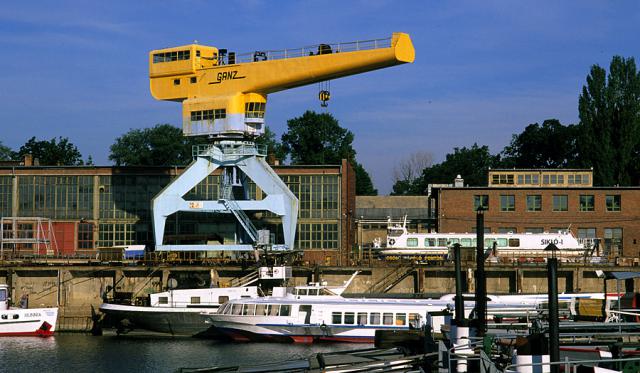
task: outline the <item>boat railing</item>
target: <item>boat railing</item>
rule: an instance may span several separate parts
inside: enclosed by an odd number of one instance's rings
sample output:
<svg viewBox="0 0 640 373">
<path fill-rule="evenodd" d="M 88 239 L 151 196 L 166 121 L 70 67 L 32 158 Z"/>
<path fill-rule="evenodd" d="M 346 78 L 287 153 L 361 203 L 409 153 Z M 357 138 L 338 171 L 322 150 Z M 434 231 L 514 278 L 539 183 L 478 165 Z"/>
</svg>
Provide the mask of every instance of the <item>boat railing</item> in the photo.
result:
<svg viewBox="0 0 640 373">
<path fill-rule="evenodd" d="M 533 371 L 542 371 L 543 367 L 559 366 L 564 368 L 564 372 L 570 372 L 577 373 L 580 366 L 586 365 L 589 366 L 598 366 L 598 364 L 603 364 L 612 365 L 610 364 L 622 365 L 622 363 L 626 363 L 633 362 L 640 363 L 640 357 L 621 358 L 611 359 L 608 358 L 604 359 L 578 360 L 572 360 L 567 356 L 564 361 L 556 362 L 539 362 L 533 363 L 511 364 L 506 366 L 504 370 L 505 373 L 512 373 L 524 371 L 522 368 L 529 368 Z"/>
</svg>

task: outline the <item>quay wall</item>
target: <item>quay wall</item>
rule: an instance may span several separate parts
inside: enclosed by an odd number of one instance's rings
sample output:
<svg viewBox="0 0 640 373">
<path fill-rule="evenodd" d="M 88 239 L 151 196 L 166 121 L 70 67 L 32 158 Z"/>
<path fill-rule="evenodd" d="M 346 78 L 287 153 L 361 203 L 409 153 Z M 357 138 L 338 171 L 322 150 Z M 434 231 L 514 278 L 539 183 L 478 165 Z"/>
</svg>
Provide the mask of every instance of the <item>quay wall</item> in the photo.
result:
<svg viewBox="0 0 640 373">
<path fill-rule="evenodd" d="M 179 288 L 209 287 L 212 282 L 223 285 L 233 279 L 248 274 L 250 270 L 238 267 L 218 266 L 168 266 L 156 267 L 132 266 L 7 266 L 0 269 L 0 280 L 10 285 L 12 302 L 17 306 L 24 295 L 28 295 L 30 308 L 59 306 L 59 331 L 89 331 L 92 324 L 92 312 L 97 313 L 104 296 L 113 288 L 122 293 L 128 293 L 134 297 L 144 297 L 148 294 L 166 289 L 169 277 L 177 279 Z M 387 293 L 406 296 L 423 297 L 455 292 L 455 273 L 452 265 L 401 267 L 295 267 L 289 285 L 302 285 L 319 278 L 331 285 L 338 285 L 349 279 L 356 270 L 360 272 L 346 291 L 345 295 L 364 296 L 380 288 L 380 284 L 390 286 Z M 487 266 L 487 292 L 496 294 L 519 293 L 547 293 L 547 274 L 545 264 L 528 266 Z M 602 267 L 560 264 L 558 288 L 561 293 L 603 292 L 603 280 L 597 277 L 595 270 L 624 271 L 640 271 L 640 267 Z M 463 290 L 471 292 L 475 290 L 474 267 L 463 267 Z M 633 284 L 620 282 L 620 290 L 624 291 L 626 285 L 638 291 L 640 284 L 636 278 Z M 617 285 L 615 280 L 607 280 L 607 291 L 615 291 Z"/>
</svg>

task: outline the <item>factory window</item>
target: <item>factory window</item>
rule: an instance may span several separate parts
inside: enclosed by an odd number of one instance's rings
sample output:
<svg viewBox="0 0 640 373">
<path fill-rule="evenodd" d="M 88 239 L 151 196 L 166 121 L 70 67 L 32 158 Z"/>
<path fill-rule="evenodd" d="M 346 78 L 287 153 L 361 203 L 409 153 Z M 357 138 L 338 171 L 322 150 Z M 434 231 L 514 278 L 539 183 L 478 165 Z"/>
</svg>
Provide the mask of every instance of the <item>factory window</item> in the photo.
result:
<svg viewBox="0 0 640 373">
<path fill-rule="evenodd" d="M 342 322 L 342 313 L 340 312 L 332 312 L 332 324 L 341 324 Z"/>
<path fill-rule="evenodd" d="M 90 249 L 94 248 L 93 240 L 93 236 L 94 224 L 90 223 L 78 223 L 78 238 L 77 236 L 78 243 L 78 249 Z"/>
<path fill-rule="evenodd" d="M 506 212 L 511 211 L 515 211 L 515 196 L 513 195 L 502 195 L 500 196 L 501 206 L 501 211 Z"/>
<path fill-rule="evenodd" d="M 596 228 L 578 228 L 577 233 L 578 234 L 577 238 L 581 239 L 588 238 L 596 238 Z"/>
<path fill-rule="evenodd" d="M 153 63 L 171 62 L 175 61 L 184 60 L 190 60 L 190 50 L 185 50 L 183 51 L 177 51 L 169 52 L 157 53 L 153 55 Z"/>
<path fill-rule="evenodd" d="M 12 200 L 12 187 L 13 181 L 11 176 L 0 176 L 0 216 L 11 216 Z"/>
<path fill-rule="evenodd" d="M 355 322 L 355 316 L 354 312 L 345 312 L 344 317 L 344 324 L 354 324 Z"/>
<path fill-rule="evenodd" d="M 379 325 L 381 320 L 380 313 L 376 312 L 372 312 L 369 316 L 369 324 L 372 325 Z"/>
<path fill-rule="evenodd" d="M 553 198 L 553 211 L 568 211 L 568 196 L 566 195 L 553 195 L 552 200 Z"/>
<path fill-rule="evenodd" d="M 514 185 L 514 175 L 512 174 L 493 174 L 492 177 L 492 184 Z"/>
<path fill-rule="evenodd" d="M 191 297 L 190 302 L 192 304 L 200 304 L 200 298 L 199 296 L 197 297 Z"/>
<path fill-rule="evenodd" d="M 492 228 L 484 226 L 484 233 L 491 233 L 491 229 Z M 477 233 L 477 227 L 473 226 L 471 230 L 472 230 L 472 233 Z"/>
<path fill-rule="evenodd" d="M 607 211 L 614 212 L 621 211 L 621 196 L 619 195 L 606 195 L 606 209 Z"/>
<path fill-rule="evenodd" d="M 544 232 L 544 228 L 540 227 L 526 227 L 525 229 L 525 233 L 542 233 Z"/>
<path fill-rule="evenodd" d="M 168 297 L 159 297 L 158 299 L 158 303 L 161 304 L 168 304 Z"/>
<path fill-rule="evenodd" d="M 623 228 L 604 228 L 604 245 L 605 251 L 609 254 L 613 256 L 623 256 Z"/>
<path fill-rule="evenodd" d="M 526 198 L 527 211 L 542 211 L 542 196 L 540 195 L 527 195 Z"/>
<path fill-rule="evenodd" d="M 245 103 L 245 117 L 248 118 L 264 118 L 265 113 L 266 103 L 256 102 L 249 102 Z"/>
<path fill-rule="evenodd" d="M 383 313 L 383 325 L 393 325 L 394 320 L 394 316 L 393 313 Z"/>
<path fill-rule="evenodd" d="M 416 238 L 407 238 L 407 247 L 417 247 L 418 245 L 418 239 Z"/>
<path fill-rule="evenodd" d="M 483 210 L 488 210 L 489 208 L 489 196 L 487 195 L 474 195 L 474 198 L 473 211 L 477 211 L 480 206 Z"/>
<path fill-rule="evenodd" d="M 588 212 L 594 211 L 594 196 L 592 195 L 580 195 L 579 198 L 579 211 Z"/>
<path fill-rule="evenodd" d="M 504 234 L 509 233 L 517 233 L 517 228 L 513 227 L 502 227 L 498 228 L 498 233 Z"/>
</svg>

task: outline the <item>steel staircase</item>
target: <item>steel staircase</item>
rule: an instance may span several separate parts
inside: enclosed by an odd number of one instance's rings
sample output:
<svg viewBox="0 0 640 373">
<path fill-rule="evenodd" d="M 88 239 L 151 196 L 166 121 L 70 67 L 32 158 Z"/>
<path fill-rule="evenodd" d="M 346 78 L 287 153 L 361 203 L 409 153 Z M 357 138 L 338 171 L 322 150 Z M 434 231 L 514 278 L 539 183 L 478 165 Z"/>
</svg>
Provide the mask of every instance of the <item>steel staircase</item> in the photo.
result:
<svg viewBox="0 0 640 373">
<path fill-rule="evenodd" d="M 407 277 L 412 274 L 415 269 L 414 265 L 401 265 L 396 268 L 390 273 L 379 281 L 373 284 L 368 290 L 369 293 L 386 293 L 403 280 Z"/>
<path fill-rule="evenodd" d="M 222 195 L 223 198 L 219 201 L 225 206 L 225 208 L 233 214 L 247 233 L 254 243 L 258 238 L 257 230 L 245 212 L 241 209 L 237 203 L 233 198 L 232 187 L 230 184 L 225 183 L 223 186 Z"/>
<path fill-rule="evenodd" d="M 256 266 L 256 270 L 253 270 L 248 274 L 242 277 L 232 279 L 229 283 L 230 288 L 231 287 L 236 287 L 247 286 L 255 282 L 259 279 L 259 274 Z"/>
</svg>

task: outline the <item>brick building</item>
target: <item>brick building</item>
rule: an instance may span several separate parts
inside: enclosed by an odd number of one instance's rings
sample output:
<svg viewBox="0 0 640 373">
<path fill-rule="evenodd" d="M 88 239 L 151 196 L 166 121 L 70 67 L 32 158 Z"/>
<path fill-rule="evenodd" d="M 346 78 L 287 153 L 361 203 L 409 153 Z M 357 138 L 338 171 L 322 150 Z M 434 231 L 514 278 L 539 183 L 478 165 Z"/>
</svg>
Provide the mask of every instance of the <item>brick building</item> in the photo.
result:
<svg viewBox="0 0 640 373">
<path fill-rule="evenodd" d="M 592 187 L 592 170 L 555 170 L 489 170 L 489 187 L 438 187 L 433 190 L 438 232 L 475 232 L 476 219 L 475 212 L 480 205 L 485 211 L 485 232 L 539 232 L 570 228 L 578 238 L 600 238 L 605 255 L 612 257 L 638 258 L 640 250 L 640 187 Z"/>
<path fill-rule="evenodd" d="M 86 253 L 109 247 L 134 244 L 154 245 L 151 220 L 151 199 L 166 185 L 185 169 L 180 167 L 98 167 L 94 166 L 60 167 L 20 166 L 6 164 L 0 166 L 0 215 L 3 219 L 3 248 L 9 249 L 7 238 L 18 228 L 25 235 L 36 235 L 40 223 L 29 219 L 51 219 L 51 229 L 45 223 L 42 228 L 46 234 L 53 233 L 56 253 L 71 255 L 80 252 Z M 335 265 L 348 255 L 354 243 L 353 213 L 355 209 L 355 176 L 352 168 L 346 160 L 339 166 L 272 166 L 276 172 L 299 199 L 299 216 L 295 249 L 304 249 L 306 261 Z M 179 212 L 168 219 L 165 234 L 165 243 L 203 243 L 208 241 L 231 242 L 236 238 L 236 219 L 230 214 L 194 214 Z M 190 191 L 184 198 L 196 200 L 219 198 L 219 169 Z M 282 231 L 279 218 L 267 212 L 253 214 L 252 219 L 258 228 L 266 228 L 276 233 L 276 242 L 282 242 Z M 263 199 L 263 192 L 253 184 L 250 193 L 252 198 Z M 22 245 L 20 249 L 35 250 L 34 246 Z"/>
</svg>

